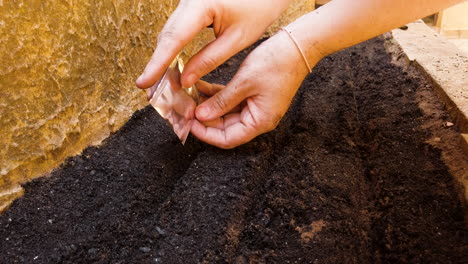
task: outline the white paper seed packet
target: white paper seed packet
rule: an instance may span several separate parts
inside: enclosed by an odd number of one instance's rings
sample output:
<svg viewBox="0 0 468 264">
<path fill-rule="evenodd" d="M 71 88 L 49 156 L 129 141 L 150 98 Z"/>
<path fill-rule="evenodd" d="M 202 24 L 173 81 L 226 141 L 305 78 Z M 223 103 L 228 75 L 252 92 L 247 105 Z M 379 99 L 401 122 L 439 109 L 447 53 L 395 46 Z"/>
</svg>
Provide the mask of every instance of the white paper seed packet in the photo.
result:
<svg viewBox="0 0 468 264">
<path fill-rule="evenodd" d="M 165 120 L 170 124 L 174 131 L 184 145 L 188 136 L 194 119 L 195 109 L 199 101 L 199 95 L 195 85 L 187 89 L 182 88 L 180 81 L 181 72 L 183 71 L 183 61 L 177 56 L 168 68 L 162 79 L 148 89 L 148 98 L 150 103 Z"/>
</svg>

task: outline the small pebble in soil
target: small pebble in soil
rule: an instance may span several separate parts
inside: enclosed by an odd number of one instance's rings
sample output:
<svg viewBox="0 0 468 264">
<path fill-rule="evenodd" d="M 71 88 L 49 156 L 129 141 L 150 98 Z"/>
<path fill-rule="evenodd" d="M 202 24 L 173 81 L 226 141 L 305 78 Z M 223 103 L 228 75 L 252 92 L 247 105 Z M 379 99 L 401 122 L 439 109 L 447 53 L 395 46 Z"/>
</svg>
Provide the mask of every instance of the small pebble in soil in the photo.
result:
<svg viewBox="0 0 468 264">
<path fill-rule="evenodd" d="M 239 256 L 235 259 L 235 263 L 238 264 L 247 264 L 248 262 L 245 256 L 241 255 Z"/>
<path fill-rule="evenodd" d="M 92 248 L 87 251 L 89 255 L 90 254 L 93 255 L 97 253 L 98 251 L 98 249 L 96 248 Z"/>
<path fill-rule="evenodd" d="M 156 231 L 161 235 L 165 235 L 166 234 L 164 230 L 157 226 L 156 227 Z"/>
<path fill-rule="evenodd" d="M 91 177 L 92 176 L 96 174 L 96 170 L 91 170 L 90 173 Z"/>
<path fill-rule="evenodd" d="M 141 247 L 138 249 L 142 252 L 147 253 L 151 251 L 152 250 L 148 247 Z"/>
<path fill-rule="evenodd" d="M 153 259 L 155 263 L 161 263 L 161 258 L 157 258 L 159 257 Z"/>
</svg>

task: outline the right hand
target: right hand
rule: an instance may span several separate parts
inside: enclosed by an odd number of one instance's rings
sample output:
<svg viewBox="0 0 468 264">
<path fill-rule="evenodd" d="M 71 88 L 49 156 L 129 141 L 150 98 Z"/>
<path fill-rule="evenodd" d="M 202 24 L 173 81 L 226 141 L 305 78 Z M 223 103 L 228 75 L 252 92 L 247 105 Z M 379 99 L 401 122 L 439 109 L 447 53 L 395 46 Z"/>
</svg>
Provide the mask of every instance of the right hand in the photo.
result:
<svg viewBox="0 0 468 264">
<path fill-rule="evenodd" d="M 246 58 L 233 78 L 225 87 L 220 85 L 198 82 L 197 87 L 202 93 L 211 97 L 196 107 L 195 118 L 191 132 L 199 139 L 207 143 L 226 149 L 232 148 L 245 143 L 259 135 L 275 128 L 288 109 L 291 102 L 301 83 L 309 71 L 303 58 L 291 38 L 284 32 L 280 31 L 253 50 Z M 318 51 L 310 50 L 310 63 L 312 67 L 323 57 Z"/>
<path fill-rule="evenodd" d="M 210 0 L 181 0 L 177 8 L 167 22 L 159 35 L 157 45 L 152 57 L 142 74 L 136 82 L 137 87 L 146 89 L 158 81 L 177 54 L 205 27 L 212 25 L 217 38 L 206 46 L 189 60 L 181 76 L 182 87 L 189 87 L 202 77 L 243 49 L 252 44 L 261 37 L 269 25 L 273 23 L 287 7 L 290 0 Z"/>
</svg>

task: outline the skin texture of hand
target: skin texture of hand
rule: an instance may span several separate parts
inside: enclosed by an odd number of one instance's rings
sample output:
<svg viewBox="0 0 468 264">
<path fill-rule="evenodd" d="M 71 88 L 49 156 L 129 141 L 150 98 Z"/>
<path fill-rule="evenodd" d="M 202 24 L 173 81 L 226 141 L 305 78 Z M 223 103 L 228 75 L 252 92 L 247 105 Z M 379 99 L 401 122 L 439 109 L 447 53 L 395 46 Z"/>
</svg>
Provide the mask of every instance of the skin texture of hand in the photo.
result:
<svg viewBox="0 0 468 264">
<path fill-rule="evenodd" d="M 197 86 L 202 93 L 213 96 L 208 100 L 197 107 L 196 118 L 191 131 L 196 137 L 210 144 L 223 148 L 232 148 L 247 142 L 260 134 L 267 132 L 275 128 L 286 112 L 298 88 L 308 72 L 306 64 L 292 41 L 285 32 L 280 32 L 260 45 L 247 57 L 234 77 L 225 88 L 219 85 L 201 84 L 197 82 Z M 316 59 L 310 61 L 313 65 L 321 59 L 318 53 Z"/>
<path fill-rule="evenodd" d="M 260 38 L 270 24 L 274 22 L 287 7 L 291 0 L 212 0 L 181 0 L 177 8 L 168 20 L 159 36 L 157 47 L 143 74 L 138 78 L 136 83 L 139 88 L 148 88 L 162 77 L 166 69 L 175 57 L 182 49 L 187 44 L 203 29 L 212 24 L 216 39 L 192 57 L 186 65 L 181 77 L 182 87 L 189 87 L 202 77 L 214 69 L 235 54 L 253 43 Z"/>
</svg>

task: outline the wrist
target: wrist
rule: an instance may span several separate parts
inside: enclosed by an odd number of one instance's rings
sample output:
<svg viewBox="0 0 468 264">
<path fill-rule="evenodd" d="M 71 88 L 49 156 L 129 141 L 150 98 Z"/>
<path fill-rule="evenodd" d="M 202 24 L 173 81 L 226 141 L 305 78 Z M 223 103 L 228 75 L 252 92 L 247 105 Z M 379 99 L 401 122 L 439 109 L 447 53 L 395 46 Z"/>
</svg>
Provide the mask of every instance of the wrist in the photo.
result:
<svg viewBox="0 0 468 264">
<path fill-rule="evenodd" d="M 303 59 L 304 62 L 307 67 L 309 73 L 312 72 L 312 68 L 303 50 L 295 38 L 291 33 L 286 27 L 283 27 L 279 30 L 281 30 L 287 34 L 290 39 L 294 44 L 297 50 L 300 54 Z"/>
<path fill-rule="evenodd" d="M 316 10 L 301 17 L 287 26 L 287 29 L 296 41 L 301 48 L 309 64 L 314 65 L 324 57 L 334 52 L 330 47 L 331 47 L 323 37 L 317 29 L 319 26 L 319 24 L 314 25 L 313 21 Z"/>
<path fill-rule="evenodd" d="M 275 50 L 280 51 L 280 55 L 275 57 L 280 57 L 281 65 L 278 65 L 278 67 L 283 69 L 290 74 L 291 74 L 296 78 L 302 79 L 306 77 L 310 72 L 307 65 L 307 62 L 305 62 L 303 57 L 294 42 L 291 38 L 284 30 L 280 30 L 279 32 L 266 41 L 276 43 L 274 44 Z M 314 68 L 315 64 L 309 63 L 310 67 Z"/>
</svg>

